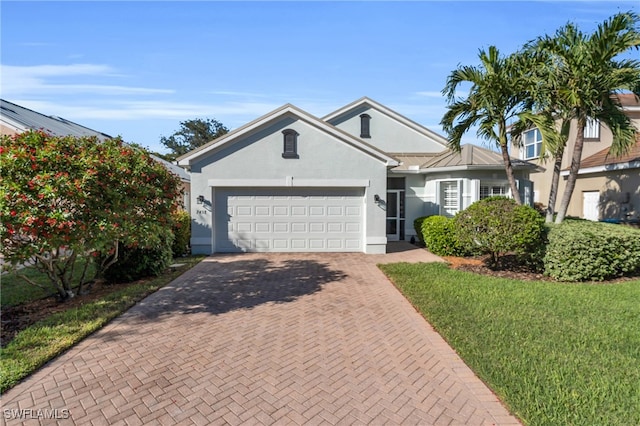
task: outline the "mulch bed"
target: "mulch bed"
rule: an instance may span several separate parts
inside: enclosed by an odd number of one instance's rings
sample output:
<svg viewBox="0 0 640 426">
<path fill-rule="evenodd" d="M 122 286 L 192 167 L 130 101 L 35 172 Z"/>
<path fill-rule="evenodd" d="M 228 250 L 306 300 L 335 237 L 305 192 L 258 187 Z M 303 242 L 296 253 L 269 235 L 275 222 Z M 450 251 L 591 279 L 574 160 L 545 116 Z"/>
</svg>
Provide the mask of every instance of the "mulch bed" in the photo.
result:
<svg viewBox="0 0 640 426">
<path fill-rule="evenodd" d="M 479 274 L 498 277 L 530 281 L 553 281 L 553 279 L 540 273 L 533 272 L 518 262 L 515 256 L 508 255 L 501 258 L 501 269 L 496 269 L 490 268 L 487 264 L 488 256 L 476 257 L 464 257 L 444 256 L 443 258 L 449 263 L 451 268 Z"/>
</svg>

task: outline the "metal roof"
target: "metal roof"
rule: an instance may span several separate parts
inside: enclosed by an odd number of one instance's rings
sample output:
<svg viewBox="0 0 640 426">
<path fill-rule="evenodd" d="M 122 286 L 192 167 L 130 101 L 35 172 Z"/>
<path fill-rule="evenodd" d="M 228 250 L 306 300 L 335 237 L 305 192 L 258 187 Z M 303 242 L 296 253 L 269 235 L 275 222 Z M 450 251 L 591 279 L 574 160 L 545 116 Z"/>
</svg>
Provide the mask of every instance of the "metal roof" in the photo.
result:
<svg viewBox="0 0 640 426">
<path fill-rule="evenodd" d="M 68 135 L 80 137 L 85 136 L 95 136 L 102 140 L 110 139 L 112 137 L 102 132 L 96 131 L 60 117 L 45 115 L 20 106 L 0 98 L 0 107 L 2 116 L 21 126 L 26 130 L 28 129 L 35 130 L 43 130 L 55 136 L 68 136 Z"/>
<path fill-rule="evenodd" d="M 461 147 L 460 153 L 449 150 L 446 150 L 422 165 L 420 169 L 435 169 L 454 168 L 474 166 L 475 167 L 490 167 L 495 166 L 500 167 L 504 167 L 503 159 L 501 154 L 497 152 L 471 144 L 466 144 Z M 537 168 L 535 164 L 511 157 L 511 161 L 514 168 Z"/>
<path fill-rule="evenodd" d="M 21 127 L 24 130 L 42 130 L 54 136 L 73 136 L 77 137 L 92 136 L 96 137 L 101 141 L 113 138 L 109 135 L 96 131 L 65 119 L 55 116 L 49 116 L 39 113 L 2 99 L 0 99 L 0 110 L 3 120 L 9 121 L 13 125 Z M 181 180 L 186 182 L 190 181 L 190 175 L 183 168 L 162 159 L 154 155 L 150 155 L 154 160 L 159 162 L 174 174 L 178 175 Z"/>
</svg>

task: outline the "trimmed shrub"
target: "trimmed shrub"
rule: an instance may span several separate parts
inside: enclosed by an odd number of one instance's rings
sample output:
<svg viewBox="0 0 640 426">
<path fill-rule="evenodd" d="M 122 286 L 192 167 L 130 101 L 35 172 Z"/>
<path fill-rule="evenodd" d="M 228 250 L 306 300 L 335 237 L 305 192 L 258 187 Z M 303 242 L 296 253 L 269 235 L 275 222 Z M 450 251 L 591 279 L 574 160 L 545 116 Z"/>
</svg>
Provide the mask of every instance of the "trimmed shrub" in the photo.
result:
<svg viewBox="0 0 640 426">
<path fill-rule="evenodd" d="M 182 256 L 189 252 L 189 246 L 191 230 L 190 228 L 191 224 L 191 219 L 189 214 L 186 210 L 178 209 L 173 215 L 173 223 L 172 230 L 174 237 L 172 248 L 173 256 L 174 258 Z"/>
<path fill-rule="evenodd" d="M 424 243 L 428 250 L 437 255 L 442 256 L 464 256 L 466 252 L 456 239 L 455 225 L 453 220 L 444 216 L 435 215 L 425 218 L 422 222 L 421 233 Z"/>
<path fill-rule="evenodd" d="M 173 260 L 172 249 L 173 236 L 171 232 L 167 232 L 162 237 L 160 243 L 154 247 L 129 247 L 119 244 L 119 259 L 105 271 L 104 278 L 110 282 L 131 282 L 145 277 L 154 276 L 158 276 L 166 270 Z"/>
<path fill-rule="evenodd" d="M 430 216 L 423 216 L 415 219 L 413 223 L 414 229 L 416 233 L 418 241 L 422 244 L 425 245 L 424 241 L 422 229 L 422 226 L 423 222 Z"/>
<path fill-rule="evenodd" d="M 545 243 L 545 235 L 544 218 L 532 207 L 524 205 L 518 205 L 512 198 L 498 197 L 489 197 L 474 203 L 466 209 L 458 213 L 454 218 L 457 240 L 467 251 L 475 248 L 484 254 L 490 254 L 490 266 L 497 267 L 502 257 L 507 254 L 515 254 L 520 262 L 533 267 L 541 262 Z"/>
<path fill-rule="evenodd" d="M 549 241 L 544 259 L 544 268 L 545 274 L 559 281 L 583 281 L 590 280 L 599 281 L 640 272 L 640 230 L 614 224 L 585 221 L 565 220 L 560 224 L 551 226 L 548 237 Z"/>
</svg>

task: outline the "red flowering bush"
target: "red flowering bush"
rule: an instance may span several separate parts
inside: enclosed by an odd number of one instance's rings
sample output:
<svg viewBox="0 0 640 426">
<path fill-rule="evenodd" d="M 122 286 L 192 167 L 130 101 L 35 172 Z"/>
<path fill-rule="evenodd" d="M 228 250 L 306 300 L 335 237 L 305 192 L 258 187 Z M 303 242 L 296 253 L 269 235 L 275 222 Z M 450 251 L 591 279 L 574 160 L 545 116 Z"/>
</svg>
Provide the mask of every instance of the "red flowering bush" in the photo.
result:
<svg viewBox="0 0 640 426">
<path fill-rule="evenodd" d="M 35 261 L 36 266 L 46 273 L 62 299 L 74 297 L 73 284 L 79 292 L 85 283 L 96 277 L 86 277 L 86 268 L 79 282 L 71 283 L 72 272 L 79 256 L 102 261 L 95 270 L 101 275 L 109 265 L 117 261 L 118 243 L 130 246 L 151 248 L 161 243 L 163 231 L 171 227 L 172 213 L 177 207 L 180 199 L 180 180 L 141 149 L 126 145 L 118 138 L 101 142 L 95 137 L 55 137 L 40 131 L 30 131 L 14 136 L 2 136 L 0 147 L 1 178 L 0 187 L 0 236 L 5 260 L 14 265 Z"/>
</svg>

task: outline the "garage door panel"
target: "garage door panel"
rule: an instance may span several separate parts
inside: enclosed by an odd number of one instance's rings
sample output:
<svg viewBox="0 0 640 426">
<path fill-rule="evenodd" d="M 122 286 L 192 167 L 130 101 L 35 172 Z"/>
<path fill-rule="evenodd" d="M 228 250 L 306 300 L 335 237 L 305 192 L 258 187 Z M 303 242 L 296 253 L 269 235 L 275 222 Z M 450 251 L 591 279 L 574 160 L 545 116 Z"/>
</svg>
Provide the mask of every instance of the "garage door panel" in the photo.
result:
<svg viewBox="0 0 640 426">
<path fill-rule="evenodd" d="M 325 214 L 325 210 L 323 206 L 310 206 L 309 208 L 309 212 L 310 216 L 324 216 Z"/>
<path fill-rule="evenodd" d="M 258 222 L 256 222 L 255 225 L 255 232 L 258 233 L 267 233 L 271 232 L 271 228 L 270 223 Z"/>
<path fill-rule="evenodd" d="M 214 230 L 216 251 L 223 252 L 252 251 L 362 251 L 364 205 L 363 200 L 364 188 L 356 189 L 244 188 L 218 188 L 215 193 L 214 208 Z M 217 211 L 229 212 L 225 215 L 218 215 Z"/>
<path fill-rule="evenodd" d="M 273 223 L 273 233 L 288 233 L 289 231 L 289 223 L 277 222 L 278 223 Z"/>
<path fill-rule="evenodd" d="M 291 232 L 294 233 L 306 233 L 308 232 L 307 227 L 307 223 L 301 222 L 294 222 L 296 223 L 291 223 Z"/>
<path fill-rule="evenodd" d="M 271 211 L 269 206 L 255 206 L 255 215 L 258 216 L 271 216 Z"/>
<path fill-rule="evenodd" d="M 325 223 L 311 222 L 309 224 L 309 232 L 314 233 L 324 233 L 325 231 Z"/>
<path fill-rule="evenodd" d="M 307 207 L 305 206 L 292 206 L 291 209 L 291 215 L 294 216 L 307 216 Z"/>
<path fill-rule="evenodd" d="M 273 209 L 273 215 L 276 216 L 288 216 L 289 214 L 289 210 L 288 206 L 274 206 Z"/>
<path fill-rule="evenodd" d="M 252 207 L 250 206 L 240 205 L 242 206 L 237 206 L 235 209 L 235 214 L 238 216 L 252 216 Z"/>
</svg>

